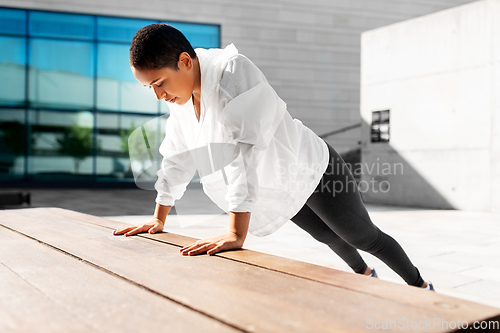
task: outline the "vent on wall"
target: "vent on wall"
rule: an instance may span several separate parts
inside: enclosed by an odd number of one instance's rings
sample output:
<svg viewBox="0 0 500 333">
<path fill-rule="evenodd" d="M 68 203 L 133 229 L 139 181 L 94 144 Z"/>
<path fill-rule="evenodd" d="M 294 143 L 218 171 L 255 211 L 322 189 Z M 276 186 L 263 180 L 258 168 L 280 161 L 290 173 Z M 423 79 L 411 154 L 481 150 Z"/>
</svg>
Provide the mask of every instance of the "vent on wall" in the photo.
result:
<svg viewBox="0 0 500 333">
<path fill-rule="evenodd" d="M 389 116 L 390 110 L 383 110 L 379 111 L 372 111 L 371 138 L 371 142 L 389 142 L 390 136 L 390 127 Z"/>
</svg>

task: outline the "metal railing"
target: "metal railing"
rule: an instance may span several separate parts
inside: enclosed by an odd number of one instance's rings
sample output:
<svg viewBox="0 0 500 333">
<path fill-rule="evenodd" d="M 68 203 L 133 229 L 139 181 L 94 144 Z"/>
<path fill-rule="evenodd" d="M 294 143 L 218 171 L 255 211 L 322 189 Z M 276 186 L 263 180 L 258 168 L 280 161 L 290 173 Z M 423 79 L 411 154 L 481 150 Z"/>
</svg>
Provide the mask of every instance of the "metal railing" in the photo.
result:
<svg viewBox="0 0 500 333">
<path fill-rule="evenodd" d="M 358 124 L 351 125 L 329 132 L 319 135 L 319 137 L 324 139 L 324 138 L 341 133 L 355 128 L 363 126 L 362 125 L 362 123 L 356 123 Z"/>
</svg>

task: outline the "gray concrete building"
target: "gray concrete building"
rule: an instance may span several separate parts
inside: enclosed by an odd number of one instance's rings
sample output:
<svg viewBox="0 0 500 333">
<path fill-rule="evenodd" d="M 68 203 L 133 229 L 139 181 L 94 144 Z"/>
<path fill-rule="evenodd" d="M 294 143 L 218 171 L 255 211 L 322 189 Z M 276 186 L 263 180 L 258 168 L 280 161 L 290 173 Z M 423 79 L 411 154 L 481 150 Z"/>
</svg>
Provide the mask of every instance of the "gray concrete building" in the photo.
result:
<svg viewBox="0 0 500 333">
<path fill-rule="evenodd" d="M 376 203 L 454 209 L 500 212 L 500 0 L 483 0 L 362 33 L 362 48 L 361 113 L 364 125 L 362 129 L 363 134 L 362 165 L 377 166 L 372 172 L 365 172 L 362 177 L 366 187 L 369 182 L 375 183 L 376 191 L 368 191 L 363 195 L 367 201 Z M 388 142 L 377 141 L 373 134 L 384 126 L 390 126 Z M 380 111 L 390 113 L 389 125 L 377 119 Z"/>
</svg>

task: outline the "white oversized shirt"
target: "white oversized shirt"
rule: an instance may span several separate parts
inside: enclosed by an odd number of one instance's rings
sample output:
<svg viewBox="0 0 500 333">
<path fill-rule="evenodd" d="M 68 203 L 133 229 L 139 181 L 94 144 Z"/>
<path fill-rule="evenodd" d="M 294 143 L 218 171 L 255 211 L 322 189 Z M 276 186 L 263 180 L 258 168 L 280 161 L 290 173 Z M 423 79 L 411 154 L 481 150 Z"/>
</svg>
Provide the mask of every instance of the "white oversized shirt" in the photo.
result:
<svg viewBox="0 0 500 333">
<path fill-rule="evenodd" d="M 326 143 L 300 121 L 291 117 L 284 103 L 269 84 L 262 72 L 246 57 L 239 54 L 233 43 L 224 49 L 195 49 L 200 64 L 201 78 L 200 120 L 196 114 L 192 100 L 183 105 L 169 105 L 170 115 L 167 121 L 165 138 L 160 147 L 163 158 L 155 187 L 158 193 L 156 203 L 171 207 L 183 194 L 197 169 L 205 193 L 225 212 L 251 212 L 249 232 L 257 236 L 264 236 L 274 232 L 298 212 L 315 189 L 327 167 L 329 155 Z"/>
</svg>

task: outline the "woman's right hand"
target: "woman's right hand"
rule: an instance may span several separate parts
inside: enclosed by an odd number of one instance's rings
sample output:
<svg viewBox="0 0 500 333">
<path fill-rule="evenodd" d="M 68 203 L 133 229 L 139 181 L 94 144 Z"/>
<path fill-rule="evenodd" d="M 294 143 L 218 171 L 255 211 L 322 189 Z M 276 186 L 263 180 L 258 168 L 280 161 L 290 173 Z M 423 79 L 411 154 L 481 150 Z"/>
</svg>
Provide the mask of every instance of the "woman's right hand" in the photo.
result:
<svg viewBox="0 0 500 333">
<path fill-rule="evenodd" d="M 124 234 L 126 236 L 136 235 L 135 234 L 148 232 L 148 233 L 152 234 L 163 231 L 164 226 L 164 222 L 158 218 L 154 218 L 148 223 L 142 224 L 142 225 L 126 227 L 118 230 L 113 231 L 113 235 L 120 235 Z"/>
</svg>

